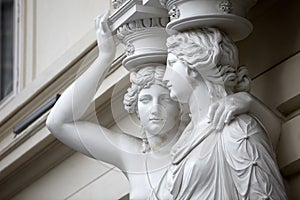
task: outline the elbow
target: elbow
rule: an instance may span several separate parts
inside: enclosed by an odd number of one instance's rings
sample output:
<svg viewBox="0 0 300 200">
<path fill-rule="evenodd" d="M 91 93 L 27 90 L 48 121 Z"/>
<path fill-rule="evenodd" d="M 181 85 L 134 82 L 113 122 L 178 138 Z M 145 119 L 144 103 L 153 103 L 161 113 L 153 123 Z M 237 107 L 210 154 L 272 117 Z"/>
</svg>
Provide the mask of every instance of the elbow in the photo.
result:
<svg viewBox="0 0 300 200">
<path fill-rule="evenodd" d="M 53 112 L 52 114 L 51 111 L 47 118 L 46 122 L 46 126 L 51 133 L 55 135 L 60 132 L 61 128 L 62 128 L 63 124 L 60 120 L 56 118 L 54 114 L 53 116 Z"/>
</svg>

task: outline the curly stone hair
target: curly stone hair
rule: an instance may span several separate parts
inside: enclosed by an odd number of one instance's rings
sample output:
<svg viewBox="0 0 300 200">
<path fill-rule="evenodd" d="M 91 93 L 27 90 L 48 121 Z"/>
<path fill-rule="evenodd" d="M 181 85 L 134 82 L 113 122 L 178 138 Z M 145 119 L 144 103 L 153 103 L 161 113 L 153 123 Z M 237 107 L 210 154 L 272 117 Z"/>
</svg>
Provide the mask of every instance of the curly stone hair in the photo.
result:
<svg viewBox="0 0 300 200">
<path fill-rule="evenodd" d="M 157 84 L 165 88 L 167 88 L 166 82 L 163 79 L 166 67 L 165 65 L 158 65 L 154 66 L 150 66 L 144 67 L 139 70 L 136 72 L 131 72 L 130 77 L 131 87 L 128 88 L 127 92 L 124 96 L 124 98 L 123 102 L 125 110 L 129 113 L 134 113 L 138 115 L 136 116 L 139 116 L 138 109 L 137 110 L 138 99 L 138 95 L 141 90 L 145 88 L 149 88 L 152 84 Z M 179 106 L 180 110 L 180 123 L 182 127 L 185 127 L 190 120 L 189 116 L 189 112 L 186 105 L 181 105 Z"/>
<path fill-rule="evenodd" d="M 170 36 L 167 41 L 168 52 L 173 54 L 179 58 L 187 67 L 198 72 L 205 81 L 211 94 L 216 96 L 211 98 L 216 100 L 224 97 L 231 93 L 242 91 L 250 91 L 250 79 L 247 77 L 248 73 L 246 66 L 238 67 L 238 51 L 236 46 L 232 40 L 223 32 L 216 28 L 203 28 L 195 30 L 189 31 Z"/>
<path fill-rule="evenodd" d="M 138 95 L 141 90 L 145 88 L 149 88 L 152 84 L 157 84 L 163 87 L 167 88 L 166 84 L 163 82 L 163 78 L 165 71 L 165 66 L 163 65 L 159 65 L 157 66 L 149 66 L 141 68 L 139 71 L 135 72 L 131 72 L 130 77 L 131 86 L 132 87 L 128 88 L 127 92 L 124 96 L 124 102 L 123 100 L 124 106 L 126 111 L 130 113 L 137 113 L 137 109 Z"/>
</svg>

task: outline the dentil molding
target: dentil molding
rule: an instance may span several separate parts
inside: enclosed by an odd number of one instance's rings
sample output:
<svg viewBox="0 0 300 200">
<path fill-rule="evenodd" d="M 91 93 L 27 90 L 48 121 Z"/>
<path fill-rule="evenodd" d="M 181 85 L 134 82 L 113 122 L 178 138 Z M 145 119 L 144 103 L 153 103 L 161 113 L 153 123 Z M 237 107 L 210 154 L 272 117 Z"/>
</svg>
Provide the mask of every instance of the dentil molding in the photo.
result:
<svg viewBox="0 0 300 200">
<path fill-rule="evenodd" d="M 166 44 L 165 43 L 168 35 L 165 29 L 169 19 L 165 17 L 160 18 L 148 18 L 135 20 L 128 23 L 124 24 L 118 28 L 117 35 L 120 40 L 125 44 L 125 50 L 127 57 L 123 60 L 123 64 L 130 72 L 138 67 L 152 63 L 158 63 L 165 64 L 166 60 L 167 52 Z"/>
</svg>

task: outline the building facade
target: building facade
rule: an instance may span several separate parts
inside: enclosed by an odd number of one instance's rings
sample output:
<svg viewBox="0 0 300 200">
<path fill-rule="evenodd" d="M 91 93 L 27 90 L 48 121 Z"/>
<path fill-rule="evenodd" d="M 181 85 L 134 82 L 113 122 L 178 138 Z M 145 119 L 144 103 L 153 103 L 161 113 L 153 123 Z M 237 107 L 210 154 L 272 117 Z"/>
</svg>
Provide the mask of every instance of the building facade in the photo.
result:
<svg viewBox="0 0 300 200">
<path fill-rule="evenodd" d="M 75 152 L 54 138 L 44 124 L 51 107 L 44 107 L 67 87 L 91 64 L 98 54 L 94 26 L 94 18 L 109 9 L 113 9 L 110 0 L 6 0 L 1 2 L 1 69 L 0 134 L 0 199 L 31 199 L 128 199 L 129 185 L 123 174 L 113 166 L 97 161 Z M 299 8 L 300 2 L 296 0 L 259 0 L 257 4 L 249 13 L 248 19 L 253 23 L 254 29 L 249 37 L 237 43 L 240 54 L 240 64 L 248 66 L 252 84 L 252 94 L 266 104 L 282 120 L 280 136 L 270 135 L 277 157 L 278 164 L 285 181 L 287 191 L 290 199 L 300 199 L 300 78 L 300 26 L 298 20 L 300 16 Z M 119 44 L 117 48 L 117 55 L 107 76 L 95 97 L 95 104 L 93 109 L 97 117 L 89 120 L 97 120 L 103 125 L 111 129 L 132 132 L 138 134 L 138 129 L 122 107 L 122 98 L 129 84 L 128 71 L 121 65 L 125 55 L 123 46 Z M 37 115 L 40 110 L 44 111 Z"/>
</svg>

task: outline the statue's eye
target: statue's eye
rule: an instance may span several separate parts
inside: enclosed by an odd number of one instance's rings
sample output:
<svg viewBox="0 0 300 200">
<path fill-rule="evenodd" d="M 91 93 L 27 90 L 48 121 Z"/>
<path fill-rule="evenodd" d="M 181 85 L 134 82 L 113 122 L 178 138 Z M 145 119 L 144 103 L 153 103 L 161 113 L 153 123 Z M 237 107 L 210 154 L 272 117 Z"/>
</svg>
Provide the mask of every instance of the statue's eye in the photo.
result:
<svg viewBox="0 0 300 200">
<path fill-rule="evenodd" d="M 170 102 L 173 100 L 168 96 L 163 96 L 159 99 L 163 102 Z"/>
<path fill-rule="evenodd" d="M 172 67 L 173 65 L 176 61 L 177 60 L 168 59 L 167 63 L 168 61 L 168 66 Z"/>
<path fill-rule="evenodd" d="M 143 96 L 139 98 L 139 102 L 146 103 L 150 102 L 151 101 L 151 97 L 147 96 Z"/>
</svg>

